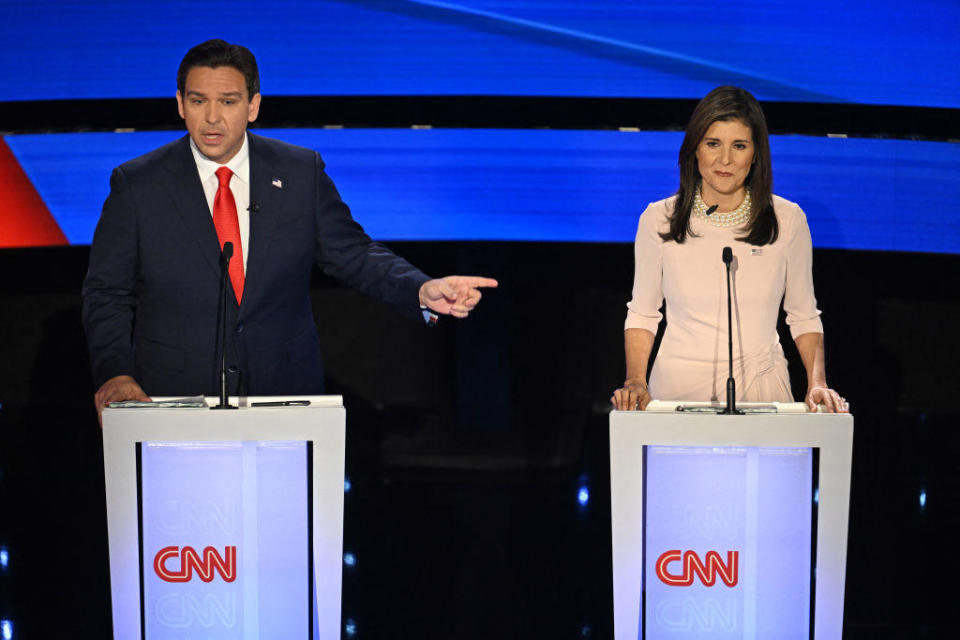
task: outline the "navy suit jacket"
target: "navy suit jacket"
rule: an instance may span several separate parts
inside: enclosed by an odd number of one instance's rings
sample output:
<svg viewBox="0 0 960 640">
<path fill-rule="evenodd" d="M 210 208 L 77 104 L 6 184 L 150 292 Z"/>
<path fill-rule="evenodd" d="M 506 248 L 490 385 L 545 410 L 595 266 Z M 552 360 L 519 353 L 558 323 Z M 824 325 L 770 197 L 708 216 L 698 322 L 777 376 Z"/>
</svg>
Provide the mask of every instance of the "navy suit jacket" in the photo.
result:
<svg viewBox="0 0 960 640">
<path fill-rule="evenodd" d="M 83 317 L 96 387 L 122 373 L 135 377 L 148 395 L 218 394 L 220 247 L 189 143 L 186 136 L 116 168 L 111 177 L 111 188 L 95 232 L 88 271 L 83 287 Z M 325 171 L 320 155 L 311 150 L 249 133 L 250 202 L 259 204 L 259 210 L 251 214 L 247 268 L 242 304 L 238 305 L 231 289 L 227 297 L 227 351 L 231 392 L 252 395 L 323 393 L 323 374 L 320 347 L 309 295 L 312 267 L 316 263 L 332 277 L 413 317 L 421 317 L 417 293 L 427 276 L 371 239 L 354 220 Z"/>
</svg>

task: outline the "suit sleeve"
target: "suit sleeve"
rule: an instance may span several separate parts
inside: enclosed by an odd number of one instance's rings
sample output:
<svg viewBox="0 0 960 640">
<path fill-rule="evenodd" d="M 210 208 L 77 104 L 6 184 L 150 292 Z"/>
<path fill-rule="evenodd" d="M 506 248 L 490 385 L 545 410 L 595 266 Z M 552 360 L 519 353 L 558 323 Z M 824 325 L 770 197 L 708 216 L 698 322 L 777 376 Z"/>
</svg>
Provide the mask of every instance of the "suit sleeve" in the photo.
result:
<svg viewBox="0 0 960 640">
<path fill-rule="evenodd" d="M 138 243 L 136 217 L 132 202 L 132 194 L 123 171 L 117 167 L 111 177 L 111 190 L 105 202 L 94 235 L 87 274 L 82 287 L 82 319 L 87 339 L 95 386 L 99 388 L 106 380 L 118 375 L 134 375 L 132 336 L 136 297 L 138 254 Z"/>
<path fill-rule="evenodd" d="M 321 158 L 318 153 L 315 157 L 315 175 L 317 210 L 317 241 L 316 254 L 317 262 L 325 273 L 370 297 L 391 305 L 406 315 L 422 319 L 418 295 L 420 287 L 430 278 L 411 264 L 368 236 L 360 224 L 355 221 L 326 172 Z"/>
</svg>

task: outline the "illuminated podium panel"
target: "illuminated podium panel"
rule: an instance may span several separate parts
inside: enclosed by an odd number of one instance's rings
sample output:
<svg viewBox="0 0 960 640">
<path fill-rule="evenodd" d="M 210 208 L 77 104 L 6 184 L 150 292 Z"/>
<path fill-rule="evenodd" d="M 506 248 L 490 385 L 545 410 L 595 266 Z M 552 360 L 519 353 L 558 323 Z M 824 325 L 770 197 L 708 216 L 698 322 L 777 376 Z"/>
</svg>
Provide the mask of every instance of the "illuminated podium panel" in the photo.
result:
<svg viewBox="0 0 960 640">
<path fill-rule="evenodd" d="M 340 638 L 344 469 L 345 415 L 340 396 L 309 397 L 310 406 L 251 407 L 251 402 L 284 400 L 276 398 L 245 398 L 238 410 L 212 411 L 207 408 L 114 408 L 103 411 L 103 433 L 114 638 L 156 640 L 291 638 L 334 640 Z"/>
<path fill-rule="evenodd" d="M 837 640 L 841 639 L 852 445 L 853 419 L 849 414 L 768 413 L 734 416 L 668 410 L 610 413 L 611 500 L 615 639 L 620 640 L 678 640 L 702 638 Z M 661 403 L 669 409 L 677 404 Z"/>
</svg>

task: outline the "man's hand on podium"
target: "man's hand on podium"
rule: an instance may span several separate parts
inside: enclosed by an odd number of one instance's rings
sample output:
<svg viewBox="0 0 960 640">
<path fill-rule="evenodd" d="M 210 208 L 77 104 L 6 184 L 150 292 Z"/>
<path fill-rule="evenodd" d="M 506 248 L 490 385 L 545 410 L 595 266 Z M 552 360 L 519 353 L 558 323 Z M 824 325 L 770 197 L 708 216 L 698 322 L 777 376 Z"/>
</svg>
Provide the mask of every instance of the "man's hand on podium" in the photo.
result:
<svg viewBox="0 0 960 640">
<path fill-rule="evenodd" d="M 616 410 L 622 411 L 635 410 L 645 410 L 651 399 L 646 383 L 642 381 L 627 379 L 622 388 L 616 390 L 610 400 Z"/>
<path fill-rule="evenodd" d="M 429 280 L 422 285 L 419 291 L 419 299 L 421 305 L 439 314 L 450 315 L 459 318 L 466 318 L 470 311 L 477 305 L 481 298 L 480 288 L 494 288 L 498 286 L 498 282 L 494 279 L 474 276 L 448 276 L 443 278 Z"/>
<path fill-rule="evenodd" d="M 102 412 L 106 405 L 112 402 L 119 402 L 128 400 L 143 401 L 151 401 L 133 377 L 126 375 L 120 375 L 107 380 L 95 394 L 94 399 L 98 417 L 98 421 L 102 428 Z"/>
</svg>

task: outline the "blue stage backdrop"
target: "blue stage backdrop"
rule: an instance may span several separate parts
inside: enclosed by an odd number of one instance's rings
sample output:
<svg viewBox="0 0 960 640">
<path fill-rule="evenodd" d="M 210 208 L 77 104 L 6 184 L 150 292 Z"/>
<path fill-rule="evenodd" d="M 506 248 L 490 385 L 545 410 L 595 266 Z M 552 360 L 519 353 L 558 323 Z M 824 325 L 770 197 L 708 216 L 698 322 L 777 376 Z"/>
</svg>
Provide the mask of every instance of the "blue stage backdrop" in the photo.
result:
<svg viewBox="0 0 960 640">
<path fill-rule="evenodd" d="M 736 83 L 753 91 L 760 100 L 778 100 L 960 107 L 960 4 L 955 0 L 874 0 L 745 0 L 723 4 L 693 0 L 666 2 L 475 0 L 443 2 L 429 0 L 253 1 L 166 2 L 19 0 L 0 2 L 0 80 L 5 100 L 172 96 L 176 68 L 187 47 L 215 36 L 248 45 L 260 59 L 264 95 L 472 95 L 593 96 L 698 98 L 718 84 Z"/>
<path fill-rule="evenodd" d="M 422 241 L 461 240 L 603 242 L 632 242 L 643 207 L 674 192 L 678 183 L 676 164 L 682 133 L 555 130 L 283 129 L 260 132 L 320 151 L 342 195 L 366 230 L 376 239 Z M 956 185 L 960 183 L 960 145 L 952 143 L 794 136 L 771 136 L 776 193 L 799 204 L 807 214 L 816 247 L 844 249 L 960 253 L 960 223 L 954 211 Z M 89 244 L 109 185 L 110 170 L 119 164 L 184 134 L 161 132 L 11 135 L 4 138 L 71 244 Z"/>
</svg>

